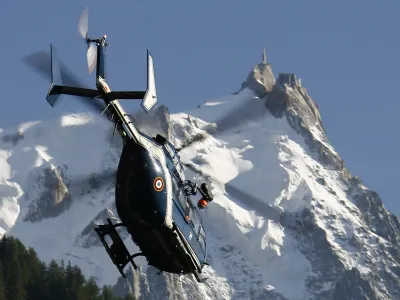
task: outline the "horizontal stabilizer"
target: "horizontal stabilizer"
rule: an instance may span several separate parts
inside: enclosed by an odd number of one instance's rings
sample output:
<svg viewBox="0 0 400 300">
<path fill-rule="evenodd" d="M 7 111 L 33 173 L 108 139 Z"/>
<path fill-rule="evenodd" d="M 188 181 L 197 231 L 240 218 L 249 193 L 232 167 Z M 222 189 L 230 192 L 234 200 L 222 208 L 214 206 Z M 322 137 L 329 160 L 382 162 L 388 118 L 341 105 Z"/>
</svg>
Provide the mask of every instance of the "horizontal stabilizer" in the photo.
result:
<svg viewBox="0 0 400 300">
<path fill-rule="evenodd" d="M 100 96 L 98 90 L 76 87 L 66 86 L 62 85 L 62 80 L 60 67 L 58 59 L 57 52 L 54 46 L 50 44 L 51 56 L 51 85 L 46 99 L 53 108 L 58 100 L 59 100 L 60 96 L 64 94 L 69 95 L 86 97 L 93 98 Z"/>
<path fill-rule="evenodd" d="M 148 74 L 147 83 L 147 89 L 141 104 L 142 108 L 147 112 L 157 103 L 157 98 L 155 80 L 154 67 L 153 62 L 153 58 L 149 53 L 149 51 L 147 51 L 147 76 Z"/>
<path fill-rule="evenodd" d="M 109 95 L 111 95 L 113 99 L 140 99 L 140 100 L 144 98 L 146 92 L 142 91 L 113 91 L 108 94 Z"/>
<path fill-rule="evenodd" d="M 56 85 L 52 84 L 50 88 L 50 90 L 48 94 L 48 98 L 52 96 L 69 95 L 75 96 L 79 96 L 91 98 L 95 98 L 99 96 L 99 91 L 97 90 L 82 88 L 59 85 Z M 54 106 L 53 104 L 49 102 L 52 106 Z"/>
</svg>

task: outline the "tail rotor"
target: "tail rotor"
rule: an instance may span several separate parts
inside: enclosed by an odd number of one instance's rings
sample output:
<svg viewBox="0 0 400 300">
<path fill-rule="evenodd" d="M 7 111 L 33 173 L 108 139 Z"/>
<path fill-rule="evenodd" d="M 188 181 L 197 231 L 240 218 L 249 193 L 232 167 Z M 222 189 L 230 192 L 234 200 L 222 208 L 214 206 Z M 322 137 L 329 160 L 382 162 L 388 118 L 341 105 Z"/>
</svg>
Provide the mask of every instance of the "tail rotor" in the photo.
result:
<svg viewBox="0 0 400 300">
<path fill-rule="evenodd" d="M 97 58 L 97 50 L 95 44 L 91 43 L 90 42 L 90 46 L 88 43 L 87 55 L 88 71 L 90 75 L 94 70 L 96 66 Z"/>
<path fill-rule="evenodd" d="M 82 13 L 79 20 L 78 26 L 78 30 L 81 36 L 86 40 L 88 39 L 88 8 L 86 7 Z"/>
<path fill-rule="evenodd" d="M 85 8 L 80 17 L 78 25 L 78 31 L 87 44 L 87 61 L 89 74 L 92 73 L 96 66 L 97 58 L 97 52 L 96 45 L 91 42 L 88 36 L 88 8 Z"/>
</svg>

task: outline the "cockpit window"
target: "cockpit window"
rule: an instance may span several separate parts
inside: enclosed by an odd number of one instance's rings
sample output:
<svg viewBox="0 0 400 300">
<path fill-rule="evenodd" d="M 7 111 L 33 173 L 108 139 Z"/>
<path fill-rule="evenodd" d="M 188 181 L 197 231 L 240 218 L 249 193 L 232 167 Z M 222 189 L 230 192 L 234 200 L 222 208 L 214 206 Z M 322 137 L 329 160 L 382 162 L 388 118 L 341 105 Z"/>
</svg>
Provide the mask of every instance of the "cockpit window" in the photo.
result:
<svg viewBox="0 0 400 300">
<path fill-rule="evenodd" d="M 174 152 L 176 152 L 176 148 L 175 147 L 171 142 L 167 140 L 168 145 L 169 145 Z"/>
<path fill-rule="evenodd" d="M 186 213 L 187 209 L 187 199 L 183 192 L 181 190 L 178 185 L 177 179 L 172 174 L 171 178 L 172 176 L 173 187 L 175 198 L 178 199 L 178 200 L 181 205 L 183 212 Z"/>
<path fill-rule="evenodd" d="M 199 226 L 196 226 L 201 224 L 201 219 L 199 214 L 195 207 L 194 207 L 192 203 L 190 203 L 190 207 L 191 213 L 190 217 L 192 222 L 195 227 L 197 233 L 198 227 Z"/>
<path fill-rule="evenodd" d="M 180 189 L 179 188 L 175 178 L 173 177 L 175 176 L 171 176 L 173 185 L 172 184 L 173 188 L 173 192 L 175 196 L 178 196 L 179 194 Z"/>
<path fill-rule="evenodd" d="M 175 166 L 173 162 L 168 158 L 166 158 L 167 169 L 168 167 L 169 171 L 174 172 L 175 170 Z"/>
<path fill-rule="evenodd" d="M 203 236 L 201 236 L 202 223 L 201 218 L 198 211 L 193 204 L 187 195 L 179 188 L 177 179 L 172 175 L 173 191 L 175 196 L 174 198 L 178 200 L 181 207 L 180 208 L 186 220 L 191 223 L 197 236 L 198 236 L 200 242 L 204 251 L 205 247 L 205 236 L 203 231 Z"/>
<path fill-rule="evenodd" d="M 200 226 L 199 235 L 198 234 L 200 244 L 204 251 L 205 251 L 206 245 L 205 233 L 203 228 L 204 227 Z"/>
</svg>

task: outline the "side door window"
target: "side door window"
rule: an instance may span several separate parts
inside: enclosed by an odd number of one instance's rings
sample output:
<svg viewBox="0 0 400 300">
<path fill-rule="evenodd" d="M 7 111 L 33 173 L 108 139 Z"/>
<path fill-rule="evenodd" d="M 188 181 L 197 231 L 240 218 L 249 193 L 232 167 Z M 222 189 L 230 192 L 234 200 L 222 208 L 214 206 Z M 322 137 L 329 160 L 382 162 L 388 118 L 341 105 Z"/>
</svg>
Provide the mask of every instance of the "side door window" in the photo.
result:
<svg viewBox="0 0 400 300">
<path fill-rule="evenodd" d="M 192 216 L 191 211 L 191 209 L 189 201 L 190 201 L 187 196 L 183 193 L 181 193 L 182 198 L 184 198 L 185 206 L 184 205 L 185 209 L 185 218 L 187 222 L 189 222 Z"/>
<path fill-rule="evenodd" d="M 202 225 L 200 225 L 199 234 L 198 238 L 200 243 L 203 250 L 204 252 L 206 247 L 205 232 L 203 228 Z"/>
<path fill-rule="evenodd" d="M 180 188 L 179 188 L 175 178 L 174 178 L 172 174 L 171 178 L 172 177 L 173 186 L 174 200 L 175 201 L 179 202 L 179 208 L 183 215 L 184 213 L 185 215 L 186 206 L 186 202 L 184 198 L 184 196 Z"/>
</svg>

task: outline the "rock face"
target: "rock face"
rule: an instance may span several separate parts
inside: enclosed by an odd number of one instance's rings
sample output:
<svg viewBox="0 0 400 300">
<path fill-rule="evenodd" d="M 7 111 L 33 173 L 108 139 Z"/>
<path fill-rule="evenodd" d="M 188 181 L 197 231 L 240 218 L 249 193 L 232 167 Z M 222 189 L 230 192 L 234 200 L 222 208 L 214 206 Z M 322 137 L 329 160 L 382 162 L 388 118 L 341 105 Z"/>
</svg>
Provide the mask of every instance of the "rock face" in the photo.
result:
<svg viewBox="0 0 400 300">
<path fill-rule="evenodd" d="M 58 216 L 70 207 L 72 203 L 70 194 L 67 187 L 68 181 L 66 174 L 68 167 L 64 165 L 57 168 L 52 166 L 44 168 L 38 175 L 33 177 L 33 185 L 41 188 L 31 189 L 34 191 L 40 190 L 40 194 L 34 195 L 27 193 L 26 197 L 33 197 L 34 198 L 28 207 L 28 212 L 24 217 L 24 221 L 37 222 L 49 218 L 54 218 Z"/>
<path fill-rule="evenodd" d="M 344 165 L 343 161 L 340 157 L 333 149 L 329 143 L 325 133 L 319 109 L 317 105 L 308 94 L 306 89 L 295 84 L 291 85 L 285 81 L 281 81 L 283 76 L 277 80 L 277 83 L 272 90 L 267 96 L 266 105 L 270 112 L 277 118 L 286 117 L 291 127 L 304 137 L 307 144 L 313 150 L 315 157 L 323 163 L 339 170 L 344 170 Z"/>
<path fill-rule="evenodd" d="M 149 267 L 145 274 L 140 266 L 137 270 L 130 269 L 129 275 L 127 275 L 127 279 L 120 278 L 117 283 L 113 288 L 113 291 L 116 296 L 123 296 L 129 293 L 133 294 L 136 299 L 150 300 L 155 299 L 161 299 L 182 300 L 186 299 L 183 294 L 184 292 L 182 288 L 180 279 L 177 277 L 160 274 L 158 270 L 150 266 Z"/>
<path fill-rule="evenodd" d="M 353 268 L 353 269 L 346 271 L 336 284 L 333 296 L 333 300 L 348 299 L 378 299 L 377 295 L 376 295 L 368 281 L 362 279 L 361 275 L 357 268 Z"/>
<path fill-rule="evenodd" d="M 318 106 L 311 98 L 308 94 L 306 89 L 301 86 L 301 80 L 293 73 L 279 73 L 278 79 L 275 80 L 272 70 L 271 64 L 266 61 L 265 50 L 264 50 L 262 62 L 256 65 L 249 74 L 246 80 L 242 85 L 242 89 L 247 88 L 251 90 L 260 98 L 267 98 L 265 103 L 270 112 L 276 117 L 279 118 L 286 116 L 287 120 L 296 131 L 304 136 L 309 147 L 313 148 L 317 157 L 333 167 L 343 171 L 343 161 L 330 145 L 325 135 L 316 135 L 312 133 L 325 132 L 322 122 L 320 112 Z"/>
<path fill-rule="evenodd" d="M 94 246 L 102 247 L 101 242 L 97 234 L 94 229 L 99 224 L 107 224 L 107 218 L 110 218 L 114 224 L 121 222 L 116 211 L 115 203 L 112 203 L 110 206 L 104 209 L 97 214 L 94 218 L 81 232 L 76 238 L 74 242 L 74 246 L 78 246 L 85 249 L 89 249 Z M 119 227 L 116 229 L 119 234 L 122 240 L 129 239 L 129 235 L 127 231 L 123 227 Z"/>
</svg>

